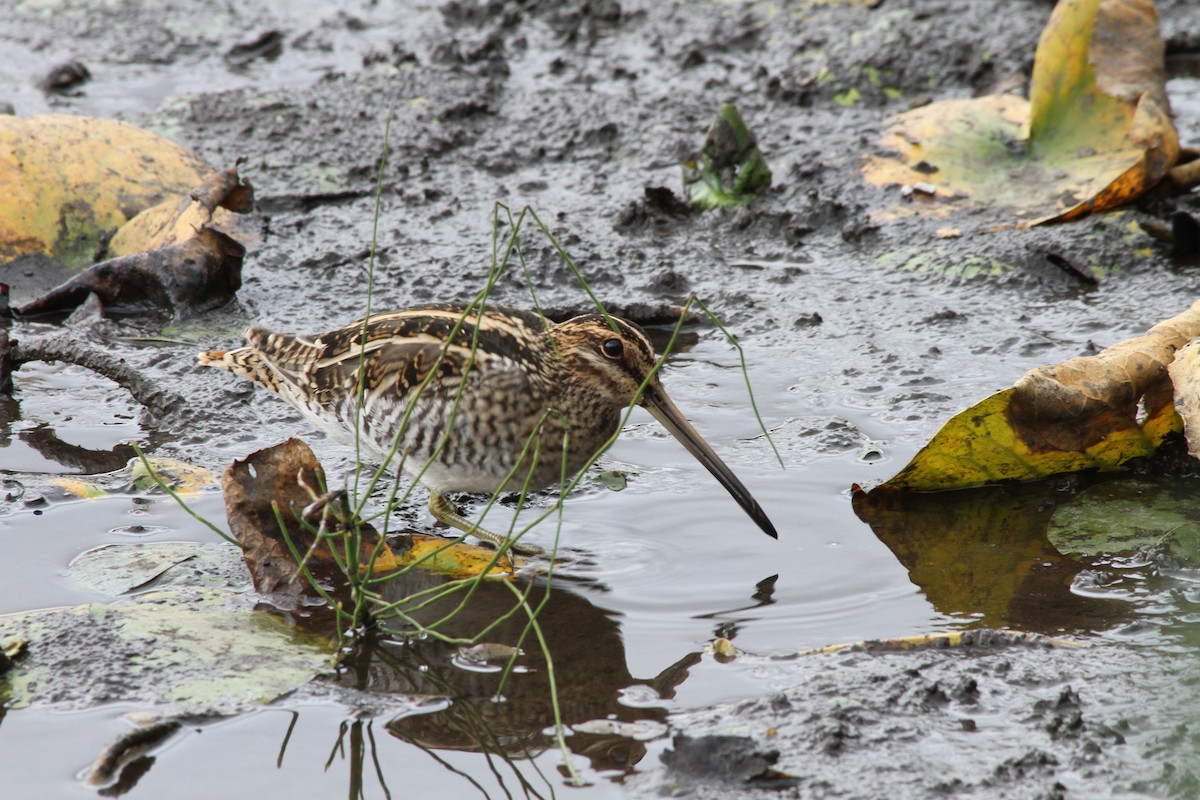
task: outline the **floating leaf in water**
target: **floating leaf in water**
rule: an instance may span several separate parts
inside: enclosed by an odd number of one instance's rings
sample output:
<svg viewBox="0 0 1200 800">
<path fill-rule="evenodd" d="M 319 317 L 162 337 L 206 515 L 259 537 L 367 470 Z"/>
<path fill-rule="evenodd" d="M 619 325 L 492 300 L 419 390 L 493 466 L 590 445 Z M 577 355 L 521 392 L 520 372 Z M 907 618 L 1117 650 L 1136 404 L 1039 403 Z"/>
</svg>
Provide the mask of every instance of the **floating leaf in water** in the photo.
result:
<svg viewBox="0 0 1200 800">
<path fill-rule="evenodd" d="M 628 473 L 620 470 L 606 470 L 595 476 L 595 480 L 613 491 L 623 491 L 627 486 Z"/>
<path fill-rule="evenodd" d="M 402 538 L 410 543 L 408 547 L 395 556 L 400 567 L 418 566 L 423 570 L 456 578 L 469 578 L 484 574 L 496 577 L 510 577 L 527 564 L 525 559 L 506 554 L 498 558 L 495 550 L 485 547 L 451 540 L 443 537 L 414 534 Z"/>
<path fill-rule="evenodd" d="M 144 460 L 140 458 L 130 459 L 131 481 L 138 489 L 143 491 L 157 488 L 160 481 L 178 494 L 187 494 L 199 492 L 216 483 L 216 477 L 208 470 L 179 460 L 162 457 L 148 457 Z"/>
<path fill-rule="evenodd" d="M 1200 515 L 1193 486 L 1176 486 L 1141 478 L 1124 478 L 1103 483 L 1086 490 L 1056 510 L 1049 523 L 1046 535 L 1058 551 L 1066 555 L 1087 556 L 1117 555 L 1143 551 L 1162 546 L 1174 557 L 1190 566 L 1200 566 Z"/>
<path fill-rule="evenodd" d="M 49 478 L 48 482 L 81 499 L 94 499 L 109 494 L 105 489 L 96 483 L 66 476 L 54 476 Z"/>
<path fill-rule="evenodd" d="M 316 591 L 304 577 L 292 548 L 304 558 L 304 567 L 322 584 L 332 588 L 335 595 L 348 590 L 349 582 L 333 550 L 347 547 L 345 537 L 356 531 L 361 544 L 357 557 L 364 570 L 369 564 L 377 573 L 390 572 L 398 567 L 392 552 L 371 525 L 352 518 L 344 492 L 324 493 L 326 483 L 324 472 L 308 444 L 294 438 L 255 452 L 231 464 L 222 475 L 222 487 L 231 533 L 244 549 L 246 561 L 258 592 L 316 596 Z M 286 538 L 280 524 L 286 525 Z"/>
<path fill-rule="evenodd" d="M 235 590 L 246 586 L 250 581 L 240 550 L 232 545 L 209 545 L 191 542 L 156 542 L 152 543 L 106 544 L 83 552 L 68 564 L 66 575 L 86 587 L 115 597 L 155 581 L 155 588 L 162 589 L 169 585 L 190 586 L 205 586 Z M 176 568 L 186 563 L 187 569 Z"/>
<path fill-rule="evenodd" d="M 81 707 L 117 702 L 153 704 L 170 713 L 199 716 L 232 714 L 254 709 L 302 685 L 329 667 L 332 648 L 327 642 L 299 633 L 280 617 L 257 609 L 254 597 L 212 589 L 196 588 L 145 593 L 130 601 L 110 604 L 97 603 L 0 617 L 0 642 L 27 639 L 28 650 L 0 684 L 13 708 L 44 702 Z"/>
<path fill-rule="evenodd" d="M 727 102 L 721 108 L 707 135 L 699 158 L 683 165 L 684 191 L 696 208 L 707 209 L 722 206 L 741 206 L 753 201 L 758 193 L 771 185 L 771 172 L 757 145 L 756 137 L 748 128 L 733 104 Z"/>
</svg>

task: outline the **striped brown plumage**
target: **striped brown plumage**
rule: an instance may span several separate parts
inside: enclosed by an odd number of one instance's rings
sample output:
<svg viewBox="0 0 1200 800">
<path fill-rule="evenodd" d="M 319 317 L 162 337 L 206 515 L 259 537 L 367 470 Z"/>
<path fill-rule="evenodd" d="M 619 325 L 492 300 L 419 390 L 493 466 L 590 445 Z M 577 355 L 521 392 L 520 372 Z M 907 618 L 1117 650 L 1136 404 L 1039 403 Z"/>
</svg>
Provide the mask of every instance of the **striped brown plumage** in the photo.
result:
<svg viewBox="0 0 1200 800">
<path fill-rule="evenodd" d="M 440 520 L 494 542 L 504 540 L 460 518 L 444 496 L 450 491 L 493 492 L 545 487 L 559 482 L 562 475 L 572 476 L 616 434 L 623 410 L 635 400 L 652 412 L 729 490 L 766 533 L 776 535 L 760 506 L 674 407 L 655 375 L 638 398 L 636 394 L 656 364 L 652 345 L 640 327 L 619 318 L 588 314 L 555 324 L 527 311 L 489 306 L 484 313 L 447 303 L 382 313 L 315 337 L 302 337 L 251 327 L 246 333 L 247 347 L 199 354 L 200 362 L 252 380 L 278 395 L 333 438 L 353 444 L 356 427 L 363 452 L 373 460 L 397 466 L 431 490 L 430 507 Z"/>
</svg>

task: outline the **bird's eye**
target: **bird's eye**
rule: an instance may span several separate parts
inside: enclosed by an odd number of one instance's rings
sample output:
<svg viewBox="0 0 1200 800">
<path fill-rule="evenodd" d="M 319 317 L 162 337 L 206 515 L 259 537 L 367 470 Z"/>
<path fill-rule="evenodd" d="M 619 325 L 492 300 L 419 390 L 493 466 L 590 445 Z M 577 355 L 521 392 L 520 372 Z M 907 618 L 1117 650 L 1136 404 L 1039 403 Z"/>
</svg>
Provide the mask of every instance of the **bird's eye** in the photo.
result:
<svg viewBox="0 0 1200 800">
<path fill-rule="evenodd" d="M 623 344 L 621 340 L 617 339 L 607 339 L 602 346 L 602 350 L 605 356 L 611 359 L 617 359 L 621 357 L 623 353 Z"/>
</svg>

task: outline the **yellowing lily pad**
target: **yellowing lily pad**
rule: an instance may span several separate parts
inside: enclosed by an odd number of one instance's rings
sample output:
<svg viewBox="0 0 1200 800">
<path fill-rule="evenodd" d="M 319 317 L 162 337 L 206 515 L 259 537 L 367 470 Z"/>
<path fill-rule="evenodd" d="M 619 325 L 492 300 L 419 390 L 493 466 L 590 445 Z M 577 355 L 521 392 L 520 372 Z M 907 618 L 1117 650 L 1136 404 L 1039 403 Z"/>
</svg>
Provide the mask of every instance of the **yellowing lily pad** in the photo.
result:
<svg viewBox="0 0 1200 800">
<path fill-rule="evenodd" d="M 217 478 L 207 469 L 175 459 L 160 457 L 149 457 L 145 459 L 137 458 L 130 460 L 131 480 L 137 488 L 144 490 L 156 488 L 161 482 L 179 494 L 187 494 L 196 493 L 216 484 Z"/>
<path fill-rule="evenodd" d="M 31 253 L 45 253 L 73 267 L 89 264 L 103 236 L 144 210 L 175 194 L 186 193 L 212 170 L 193 152 L 171 141 L 126 122 L 67 115 L 46 115 L 29 117 L 0 116 L 0 224 L 0 263 Z"/>
<path fill-rule="evenodd" d="M 73 559 L 66 570 L 67 576 L 87 587 L 114 597 L 151 584 L 157 589 L 173 586 L 222 588 L 232 590 L 245 589 L 250 583 L 250 577 L 239 548 L 229 544 L 209 545 L 192 542 L 139 542 L 101 545 L 83 552 Z"/>
<path fill-rule="evenodd" d="M 202 184 L 143 211 L 120 228 L 109 243 L 108 252 L 112 258 L 187 243 L 202 227 L 216 227 L 248 249 L 261 241 L 257 218 L 249 215 L 254 207 L 253 189 L 239 176 L 236 166 L 207 175 Z"/>
<path fill-rule="evenodd" d="M 998 210 L 1004 218 L 1029 224 L 1067 220 L 1127 203 L 1157 183 L 1178 159 L 1179 147 L 1166 99 L 1162 41 L 1157 29 L 1157 15 L 1150 0 L 1063 0 L 1056 8 L 1041 37 L 1036 54 L 1029 101 L 1006 95 L 938 102 L 892 117 L 880 143 L 880 153 L 865 158 L 863 179 L 876 186 L 927 184 L 932 190 L 874 212 L 874 220 L 885 221 L 920 213 L 946 216 L 982 208 Z"/>
</svg>

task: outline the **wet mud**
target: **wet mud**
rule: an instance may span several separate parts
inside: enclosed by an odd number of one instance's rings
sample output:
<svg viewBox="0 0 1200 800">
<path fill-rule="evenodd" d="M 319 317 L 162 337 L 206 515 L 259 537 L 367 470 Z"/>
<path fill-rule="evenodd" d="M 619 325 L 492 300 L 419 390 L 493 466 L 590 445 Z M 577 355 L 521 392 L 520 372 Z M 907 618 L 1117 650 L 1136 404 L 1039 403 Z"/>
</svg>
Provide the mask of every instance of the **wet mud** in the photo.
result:
<svg viewBox="0 0 1200 800">
<path fill-rule="evenodd" d="M 860 181 L 859 168 L 888 115 L 933 98 L 969 97 L 1026 76 L 1050 6 L 1043 2 L 658 3 L 606 0 L 319 4 L 77 3 L 67 0 L 13 6 L 0 33 L 14 57 L 0 67 L 0 98 L 22 115 L 52 110 L 128 118 L 193 148 L 216 167 L 234 163 L 253 184 L 268 234 L 245 255 L 237 301 L 214 312 L 166 324 L 76 312 L 70 319 L 14 322 L 10 335 L 23 341 L 66 333 L 182 398 L 139 419 L 156 452 L 221 471 L 231 459 L 301 433 L 333 474 L 347 469 L 353 456 L 312 433 L 274 398 L 195 368 L 195 351 L 231 346 L 249 322 L 300 333 L 335 328 L 363 314 L 373 237 L 372 309 L 471 298 L 485 283 L 495 244 L 527 204 L 556 236 L 602 302 L 652 325 L 695 292 L 740 340 L 761 412 L 788 469 L 781 473 L 748 411 L 734 354 L 715 327 L 698 320 L 663 378 L 671 393 L 781 524 L 781 550 L 765 550 L 718 489 L 705 494 L 684 459 L 657 455 L 658 433 L 639 423 L 604 463 L 633 473 L 619 496 L 593 485 L 579 494 L 578 583 L 562 584 L 566 669 L 585 674 L 598 663 L 577 631 L 593 631 L 604 673 L 581 689 L 569 723 L 615 717 L 697 737 L 717 735 L 749 739 L 752 770 L 695 779 L 670 755 L 671 739 L 576 738 L 570 749 L 593 758 L 595 796 L 1002 797 L 1195 796 L 1194 604 L 1191 573 L 1148 570 L 1128 592 L 1080 592 L 1078 576 L 1110 573 L 1051 553 L 1037 531 L 998 526 L 995 539 L 962 537 L 953 519 L 1004 516 L 1011 497 L 943 509 L 945 541 L 915 541 L 901 528 L 870 529 L 856 520 L 845 491 L 892 475 L 949 416 L 1033 368 L 1131 337 L 1191 304 L 1200 286 L 1197 266 L 1145 232 L 1200 208 L 1196 197 L 1149 197 L 1122 211 L 1045 229 L 983 233 L 965 222 L 963 238 L 938 239 L 939 221 L 871 222 L 870 212 L 891 198 Z M 753 206 L 696 214 L 682 204 L 680 163 L 695 155 L 721 102 L 735 101 L 775 175 L 771 186 Z M 939 651 L 778 656 L 839 641 L 981 625 L 1087 638 L 1087 648 L 1005 646 Z M 589 305 L 555 247 L 525 218 L 519 263 L 495 287 L 493 299 L 529 307 L 531 280 L 540 302 L 560 316 Z M 445 688 L 472 724 L 493 711 L 515 752 L 550 751 L 541 672 L 521 707 L 491 708 L 492 677 Z M 379 654 L 341 682 L 374 693 L 426 691 L 454 653 L 436 649 L 398 667 Z M 487 750 L 485 733 L 432 715 L 406 715 L 391 727 L 395 738 L 423 746 Z M 1171 63 L 1188 64 L 1200 48 L 1200 9 L 1180 0 L 1158 3 Z M 4 475 L 31 488 L 9 491 L 2 524 L 27 525 L 25 500 L 40 495 L 48 468 Z M 28 263 L 6 277 L 18 306 L 55 284 Z M 1175 84 L 1189 101 L 1175 106 L 1182 141 L 1194 144 L 1200 116 L 1194 84 Z M 719 635 L 756 654 L 718 665 L 702 647 Z M 652 686 L 655 708 L 633 712 L 617 696 L 631 686 Z M 796 780 L 764 788 L 753 780 L 773 768 Z M 1045 498 L 1013 511 L 1021 521 L 1045 512 Z M 86 70 L 64 83 L 60 66 L 78 61 Z M 400 524 L 429 525 L 418 511 L 407 511 Z M 604 536 L 607 522 L 637 531 Z"/>
</svg>

